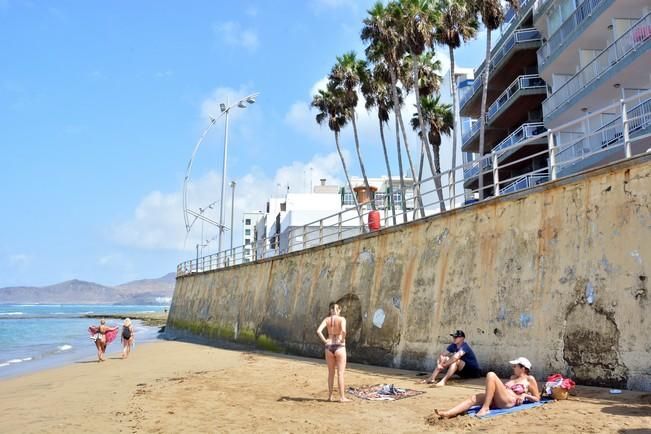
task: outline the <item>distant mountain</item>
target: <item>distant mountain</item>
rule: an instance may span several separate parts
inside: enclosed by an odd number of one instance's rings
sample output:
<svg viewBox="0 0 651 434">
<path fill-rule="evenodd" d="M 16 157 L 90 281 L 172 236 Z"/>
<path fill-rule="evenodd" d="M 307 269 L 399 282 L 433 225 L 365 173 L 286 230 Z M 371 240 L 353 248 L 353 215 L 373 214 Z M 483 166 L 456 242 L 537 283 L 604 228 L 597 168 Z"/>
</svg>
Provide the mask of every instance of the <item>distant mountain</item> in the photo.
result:
<svg viewBox="0 0 651 434">
<path fill-rule="evenodd" d="M 0 303 L 7 303 L 73 304 L 169 304 L 174 290 L 175 280 L 175 273 L 170 273 L 160 278 L 139 280 L 125 283 L 114 287 L 101 285 L 96 283 L 77 280 L 71 280 L 52 285 L 40 287 L 10 287 L 0 288 Z"/>
</svg>

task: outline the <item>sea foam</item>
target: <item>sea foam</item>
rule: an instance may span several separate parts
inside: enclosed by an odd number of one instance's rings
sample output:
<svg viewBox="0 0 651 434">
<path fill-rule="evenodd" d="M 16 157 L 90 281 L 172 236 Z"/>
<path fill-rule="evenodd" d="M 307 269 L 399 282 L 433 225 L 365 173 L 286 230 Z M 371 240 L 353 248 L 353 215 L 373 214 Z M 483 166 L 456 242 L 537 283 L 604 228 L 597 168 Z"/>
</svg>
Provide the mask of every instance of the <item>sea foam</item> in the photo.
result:
<svg viewBox="0 0 651 434">
<path fill-rule="evenodd" d="M 72 346 L 67 344 L 56 347 L 60 350 L 58 351 L 66 351 L 72 349 Z"/>
</svg>

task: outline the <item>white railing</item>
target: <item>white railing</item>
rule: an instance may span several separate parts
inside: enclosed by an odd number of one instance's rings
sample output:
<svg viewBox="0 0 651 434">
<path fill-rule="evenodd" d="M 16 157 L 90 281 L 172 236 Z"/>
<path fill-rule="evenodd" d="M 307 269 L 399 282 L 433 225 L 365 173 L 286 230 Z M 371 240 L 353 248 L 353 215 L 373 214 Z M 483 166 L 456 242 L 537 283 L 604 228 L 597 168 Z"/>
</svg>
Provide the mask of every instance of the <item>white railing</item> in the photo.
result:
<svg viewBox="0 0 651 434">
<path fill-rule="evenodd" d="M 502 45 L 493 50 L 491 57 L 491 72 L 499 64 L 516 45 L 530 42 L 541 41 L 541 36 L 537 29 L 533 28 L 528 28 L 515 31 L 505 41 Z M 484 65 L 483 62 L 474 73 L 474 79 L 472 87 L 468 86 L 467 90 L 460 98 L 460 107 L 463 107 L 470 98 L 482 88 L 482 81 Z"/>
<path fill-rule="evenodd" d="M 464 144 L 473 136 L 479 131 L 480 127 L 480 123 L 478 119 L 471 119 L 471 125 L 469 129 L 463 132 L 462 140 L 462 144 Z"/>
<path fill-rule="evenodd" d="M 546 118 L 565 105 L 571 102 L 572 98 L 584 89 L 592 82 L 609 70 L 626 57 L 635 53 L 637 48 L 651 38 L 651 12 L 643 17 L 620 37 L 610 45 L 564 84 L 543 102 L 543 113 Z"/>
<path fill-rule="evenodd" d="M 606 152 L 617 148 L 625 159 L 633 156 L 634 143 L 650 136 L 641 129 L 651 127 L 651 90 L 646 90 L 565 124 L 492 152 L 475 161 L 468 162 L 434 177 L 427 178 L 403 191 L 395 189 L 394 193 L 401 193 L 408 197 L 413 197 L 413 191 L 421 191 L 422 208 L 418 205 L 419 201 L 411 199 L 407 209 L 396 209 L 396 226 L 440 213 L 443 209 L 447 210 L 467 206 L 467 194 L 484 199 L 518 191 L 522 194 L 526 194 L 526 189 L 557 178 L 559 169 L 568 174 L 578 173 L 591 167 L 611 161 L 602 157 L 613 155 Z M 177 266 L 177 276 L 218 269 L 246 263 L 246 249 L 253 249 L 253 260 L 262 260 L 308 248 L 319 246 L 393 226 L 392 210 L 373 211 L 364 203 L 360 216 L 354 208 L 329 215 L 301 226 L 285 228 L 281 233 L 272 233 L 249 246 L 239 246 L 232 249 L 183 262 Z M 585 133 L 581 139 L 587 144 L 597 140 L 600 146 L 582 147 L 580 153 L 573 152 L 575 143 L 556 145 L 556 137 L 565 136 L 575 137 L 587 122 L 598 119 L 605 113 L 611 113 L 618 110 L 621 116 L 598 130 Z M 531 146 L 539 146 L 541 138 L 547 140 L 547 150 L 533 151 L 514 161 L 500 162 L 500 156 L 515 149 L 524 149 Z M 477 189 L 464 189 L 463 185 L 467 179 L 456 174 L 476 172 L 475 176 L 483 176 L 489 179 L 481 192 Z M 621 138 L 603 147 L 603 139 L 615 137 L 607 132 L 614 128 L 621 128 Z M 534 161 L 538 169 L 527 172 L 525 167 L 530 167 Z M 548 160 L 549 164 L 544 168 L 538 164 Z M 626 106 L 634 104 L 633 108 L 629 111 Z"/>
<path fill-rule="evenodd" d="M 487 111 L 487 120 L 489 120 L 515 96 L 519 90 L 546 89 L 545 81 L 537 74 L 533 74 L 531 75 L 523 75 L 516 78 L 503 92 L 489 107 Z"/>
<path fill-rule="evenodd" d="M 549 38 L 547 41 L 537 52 L 538 66 L 541 70 L 546 66 L 550 57 L 555 56 L 558 51 L 567 47 L 567 41 L 571 39 L 574 35 L 575 30 L 587 19 L 592 16 L 595 11 L 602 3 L 606 3 L 606 0 L 584 0 L 573 12 Z"/>
<path fill-rule="evenodd" d="M 492 149 L 492 152 L 497 152 L 508 148 L 524 140 L 534 136 L 539 135 L 545 132 L 545 128 L 543 122 L 538 122 L 536 123 L 527 123 L 523 124 Z"/>
</svg>

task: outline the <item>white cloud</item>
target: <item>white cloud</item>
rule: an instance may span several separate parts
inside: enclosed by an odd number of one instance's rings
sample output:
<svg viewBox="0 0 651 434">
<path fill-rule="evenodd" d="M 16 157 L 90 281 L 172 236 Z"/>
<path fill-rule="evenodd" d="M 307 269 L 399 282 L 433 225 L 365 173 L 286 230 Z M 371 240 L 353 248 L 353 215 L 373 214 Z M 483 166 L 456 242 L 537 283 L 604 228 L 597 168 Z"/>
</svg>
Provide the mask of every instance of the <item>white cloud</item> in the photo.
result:
<svg viewBox="0 0 651 434">
<path fill-rule="evenodd" d="M 254 51 L 258 48 L 259 42 L 257 34 L 254 30 L 248 28 L 244 28 L 237 22 L 230 21 L 226 22 L 220 23 L 213 25 L 213 30 L 216 35 L 220 37 L 221 41 L 230 46 L 245 48 L 250 51 Z"/>
<path fill-rule="evenodd" d="M 187 240 L 183 220 L 182 195 L 180 191 L 168 193 L 154 191 L 145 196 L 137 206 L 132 217 L 126 221 L 118 223 L 111 228 L 111 238 L 120 245 L 148 249 L 163 249 L 185 251 L 193 251 L 197 243 L 210 241 L 209 251 L 217 250 L 217 228 L 205 223 L 203 227 L 203 237 L 200 220 L 195 223 Z M 336 152 L 326 155 L 316 155 L 308 162 L 295 161 L 276 170 L 274 176 L 268 176 L 258 170 L 254 170 L 236 180 L 234 209 L 235 219 L 234 246 L 242 244 L 241 228 L 238 223 L 243 212 L 262 210 L 270 197 L 285 193 L 289 185 L 289 192 L 304 192 L 309 189 L 310 175 L 314 185 L 322 178 L 326 178 L 329 184 L 341 184 L 340 161 Z M 219 198 L 218 186 L 222 183 L 220 175 L 211 171 L 191 183 L 188 189 L 188 207 L 196 211 L 207 206 Z M 226 200 L 224 210 L 225 225 L 230 226 L 231 191 L 229 187 L 226 192 Z M 219 201 L 212 208 L 205 211 L 203 215 L 215 221 L 219 221 Z M 224 246 L 228 246 L 230 235 L 226 232 Z M 100 258 L 106 263 L 110 263 L 112 257 Z"/>
</svg>

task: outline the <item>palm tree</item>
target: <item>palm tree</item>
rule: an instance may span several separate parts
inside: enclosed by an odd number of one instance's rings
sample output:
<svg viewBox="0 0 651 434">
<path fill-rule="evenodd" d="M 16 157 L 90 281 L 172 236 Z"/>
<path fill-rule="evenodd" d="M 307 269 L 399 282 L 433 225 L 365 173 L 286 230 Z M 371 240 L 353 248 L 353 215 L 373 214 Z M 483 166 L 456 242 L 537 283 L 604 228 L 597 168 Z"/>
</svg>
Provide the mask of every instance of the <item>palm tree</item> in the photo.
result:
<svg viewBox="0 0 651 434">
<path fill-rule="evenodd" d="M 359 204 L 357 200 L 351 183 L 346 164 L 341 148 L 339 139 L 341 130 L 347 123 L 346 110 L 342 103 L 343 97 L 340 90 L 329 88 L 326 90 L 319 90 L 311 102 L 311 106 L 319 110 L 315 118 L 319 125 L 327 124 L 330 130 L 334 132 L 336 146 L 342 165 L 348 186 L 353 198 L 356 210 L 362 227 L 364 227 L 363 220 Z"/>
<path fill-rule="evenodd" d="M 440 72 L 441 65 L 432 52 L 425 52 L 418 56 L 406 56 L 403 65 L 403 78 L 401 79 L 408 89 L 414 89 L 417 95 L 422 95 L 421 99 L 433 94 L 439 92 L 442 79 Z M 439 194 L 442 195 L 442 190 L 440 176 L 436 176 L 434 163 L 429 146 L 429 133 L 426 138 L 420 135 L 422 145 L 421 149 L 418 176 L 418 182 L 422 183 L 424 156 L 427 153 L 428 161 L 435 185 Z M 413 70 L 412 66 L 415 61 L 420 65 L 418 69 L 417 82 L 414 82 L 413 77 L 409 72 Z M 428 128 L 428 123 L 424 122 L 425 128 Z M 422 105 L 420 103 L 416 105 L 417 109 Z M 422 114 L 422 109 L 416 112 Z M 445 206 L 440 210 L 445 212 Z"/>
<path fill-rule="evenodd" d="M 481 15 L 481 19 L 486 29 L 487 35 L 486 51 L 484 63 L 482 96 L 480 121 L 479 154 L 480 159 L 484 156 L 485 133 L 487 96 L 488 83 L 491 55 L 491 33 L 502 24 L 504 17 L 504 12 L 502 7 L 501 0 L 468 0 L 471 9 L 477 14 Z M 483 174 L 480 169 L 479 182 L 479 194 L 480 200 L 484 198 Z M 519 6 L 519 0 L 506 0 L 516 10 Z"/>
<path fill-rule="evenodd" d="M 478 29 L 478 23 L 476 15 L 467 5 L 467 0 L 438 0 L 436 7 L 438 10 L 439 21 L 435 29 L 435 41 L 439 44 L 447 46 L 449 50 L 450 66 L 450 76 L 452 99 L 452 110 L 454 118 L 453 131 L 459 131 L 458 119 L 456 115 L 458 110 L 457 91 L 455 80 L 455 65 L 454 50 L 460 47 L 462 41 L 466 42 L 475 37 Z M 451 191 L 450 196 L 453 204 L 455 199 L 456 179 L 456 172 L 457 134 L 452 134 L 452 159 L 451 166 L 452 170 Z"/>
<path fill-rule="evenodd" d="M 404 123 L 401 115 L 397 81 L 401 60 L 405 52 L 405 47 L 399 26 L 400 14 L 399 8 L 396 2 L 391 2 L 386 5 L 379 1 L 368 11 L 368 17 L 363 20 L 363 27 L 361 33 L 361 39 L 368 44 L 366 51 L 366 55 L 369 60 L 376 63 L 381 61 L 385 63 L 389 72 L 396 124 L 396 137 L 402 193 L 403 221 L 407 222 L 405 195 L 405 188 L 400 145 L 400 131 L 402 131 L 405 146 L 413 179 L 415 180 L 415 173 L 409 150 Z M 420 201 L 420 196 L 416 193 L 416 200 Z"/>
<path fill-rule="evenodd" d="M 390 80 L 386 64 L 379 62 L 374 65 L 373 69 L 363 82 L 361 89 L 365 99 L 365 106 L 368 111 L 376 107 L 378 117 L 380 134 L 383 150 L 385 162 L 389 180 L 388 197 L 388 205 L 391 209 L 392 215 L 393 225 L 397 225 L 395 210 L 393 192 L 393 183 L 390 165 L 384 132 L 384 124 L 389 122 L 390 112 L 393 108 L 393 101 L 391 95 Z M 404 179 L 401 185 L 404 190 Z"/>
<path fill-rule="evenodd" d="M 421 100 L 421 115 L 426 123 L 425 128 L 421 128 L 420 115 L 414 112 L 411 122 L 412 128 L 421 135 L 426 133 L 434 152 L 434 172 L 435 180 L 440 180 L 441 167 L 440 164 L 440 157 L 441 135 L 449 135 L 453 131 L 454 123 L 454 117 L 449 104 L 444 104 L 440 102 L 440 95 L 435 98 L 431 97 L 423 97 Z M 439 200 L 440 210 L 444 212 L 445 206 L 442 191 L 439 184 L 437 187 L 437 193 Z"/>
<path fill-rule="evenodd" d="M 421 123 L 427 128 L 427 124 L 423 122 L 422 111 L 420 106 L 421 96 L 421 89 L 419 85 L 421 80 L 419 74 L 421 55 L 425 55 L 426 49 L 431 46 L 434 39 L 434 28 L 437 21 L 437 11 L 432 6 L 432 2 L 428 0 L 399 0 L 399 6 L 400 18 L 398 23 L 401 27 L 401 32 L 404 36 L 406 49 L 409 54 L 407 61 L 411 66 L 411 80 L 416 99 L 416 106 Z M 425 150 L 430 166 L 431 172 L 434 173 L 433 161 L 428 141 L 428 135 L 424 133 L 421 137 L 421 154 Z M 402 80 L 404 85 L 406 80 Z M 419 173 L 419 183 L 421 178 Z"/>
<path fill-rule="evenodd" d="M 367 65 L 365 61 L 361 59 L 357 59 L 355 52 L 352 51 L 337 57 L 337 62 L 333 67 L 329 76 L 329 85 L 335 89 L 341 89 L 342 100 L 346 110 L 345 114 L 351 121 L 353 128 L 356 150 L 364 183 L 370 202 L 371 207 L 374 211 L 376 207 L 366 173 L 361 153 L 356 120 L 356 109 L 358 101 L 358 89 L 368 74 Z"/>
</svg>

